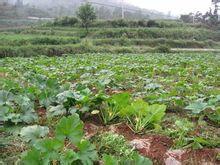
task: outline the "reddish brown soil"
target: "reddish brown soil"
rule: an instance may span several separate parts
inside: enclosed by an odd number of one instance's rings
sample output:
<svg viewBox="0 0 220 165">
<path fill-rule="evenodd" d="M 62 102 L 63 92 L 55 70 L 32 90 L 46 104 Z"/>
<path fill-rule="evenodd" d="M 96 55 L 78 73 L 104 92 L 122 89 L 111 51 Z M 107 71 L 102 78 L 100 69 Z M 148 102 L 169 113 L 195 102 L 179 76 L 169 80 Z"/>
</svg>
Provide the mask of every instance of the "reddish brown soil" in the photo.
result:
<svg viewBox="0 0 220 165">
<path fill-rule="evenodd" d="M 171 146 L 173 145 L 173 140 L 168 137 L 161 135 L 150 134 L 146 134 L 142 135 L 133 133 L 129 127 L 126 124 L 122 123 L 105 127 L 100 125 L 95 125 L 96 121 L 91 122 L 86 122 L 84 128 L 87 137 L 89 138 L 99 133 L 107 131 L 111 131 L 119 134 L 124 136 L 130 143 L 133 147 L 134 146 L 141 155 L 151 158 L 154 162 L 154 164 L 159 164 L 159 165 L 163 164 L 170 165 L 180 165 L 178 164 L 185 165 L 220 165 L 220 161 L 216 161 L 216 157 L 220 149 L 214 149 L 190 150 L 171 150 Z"/>
<path fill-rule="evenodd" d="M 39 123 L 40 125 L 44 125 L 45 124 L 47 119 L 46 116 L 46 109 L 44 108 L 38 108 L 36 111 L 38 115 L 39 119 Z"/>
<path fill-rule="evenodd" d="M 171 147 L 173 143 L 171 139 L 165 136 L 159 135 L 151 135 L 153 134 L 146 135 L 142 135 L 134 134 L 129 127 L 125 124 L 121 124 L 114 127 L 114 129 L 111 128 L 111 130 L 117 133 L 122 135 L 128 140 L 132 142 L 137 142 L 141 144 L 142 145 L 143 143 L 143 147 L 141 147 L 137 148 L 137 149 L 141 155 L 148 157 L 156 161 L 153 163 L 158 164 L 163 164 L 165 154 L 170 147 Z M 145 148 L 144 146 L 145 144 Z"/>
<path fill-rule="evenodd" d="M 37 111 L 38 116 L 41 117 L 45 117 L 46 115 L 46 109 L 44 108 L 38 108 Z"/>
<path fill-rule="evenodd" d="M 0 71 L 0 77 L 2 78 L 7 77 L 6 74 L 7 73 L 1 73 Z"/>
<path fill-rule="evenodd" d="M 97 126 L 102 127 L 103 126 L 102 122 L 98 116 L 99 115 L 90 115 L 89 113 L 89 115 L 81 119 L 84 123 L 84 124 L 88 123 L 89 124 L 93 124 Z"/>
<path fill-rule="evenodd" d="M 194 150 L 188 151 L 182 155 L 181 161 L 183 165 L 192 165 L 190 164 L 197 165 L 204 165 L 202 164 L 211 165 L 220 165 L 220 161 L 216 160 L 217 155 L 220 151 L 220 149 L 203 149 L 199 150 Z"/>
<path fill-rule="evenodd" d="M 132 93 L 133 91 L 133 89 L 129 89 L 119 90 L 114 90 L 111 88 L 106 88 L 105 91 L 108 95 L 111 95 L 123 93 L 127 92 L 128 93 Z"/>
<path fill-rule="evenodd" d="M 104 127 L 95 125 L 96 124 L 86 122 L 85 124 L 84 122 L 84 127 L 85 137 L 89 139 L 90 138 L 103 131 L 104 129 Z"/>
</svg>

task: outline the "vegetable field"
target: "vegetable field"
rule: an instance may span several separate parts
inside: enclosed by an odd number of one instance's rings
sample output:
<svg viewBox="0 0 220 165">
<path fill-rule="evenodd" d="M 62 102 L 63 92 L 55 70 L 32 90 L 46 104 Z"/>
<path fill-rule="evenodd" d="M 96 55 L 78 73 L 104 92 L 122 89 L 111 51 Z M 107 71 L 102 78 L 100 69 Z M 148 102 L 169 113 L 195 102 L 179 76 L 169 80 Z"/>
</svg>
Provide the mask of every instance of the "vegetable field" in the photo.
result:
<svg viewBox="0 0 220 165">
<path fill-rule="evenodd" d="M 0 133 L 0 162 L 4 164 L 58 164 L 81 164 L 85 165 L 96 164 L 114 165 L 119 164 L 143 165 L 158 164 L 202 164 L 206 163 L 218 164 L 220 159 L 220 60 L 219 53 L 167 53 L 123 54 L 113 53 L 66 54 L 60 57 L 56 56 L 50 57 L 46 56 L 20 57 L 7 57 L 0 59 L 0 120 L 1 124 Z M 34 46 L 42 40 L 36 40 L 27 35 L 25 39 L 13 41 L 13 37 L 5 39 L 0 49 L 6 49 L 4 43 L 20 46 L 27 42 Z M 63 37 L 56 44 L 78 43 L 77 38 Z M 50 36 L 52 43 L 56 39 Z M 94 39 L 97 44 L 104 44 Z"/>
</svg>

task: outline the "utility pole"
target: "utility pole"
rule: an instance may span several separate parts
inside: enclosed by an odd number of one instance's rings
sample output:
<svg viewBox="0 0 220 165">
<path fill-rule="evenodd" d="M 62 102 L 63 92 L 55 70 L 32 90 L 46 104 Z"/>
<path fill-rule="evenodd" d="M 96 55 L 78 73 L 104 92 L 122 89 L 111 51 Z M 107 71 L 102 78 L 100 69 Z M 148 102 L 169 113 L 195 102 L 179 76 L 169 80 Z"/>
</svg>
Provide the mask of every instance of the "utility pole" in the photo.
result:
<svg viewBox="0 0 220 165">
<path fill-rule="evenodd" d="M 122 13 L 121 14 L 123 20 L 125 18 L 124 9 L 124 0 L 122 0 L 121 5 L 121 9 Z"/>
<path fill-rule="evenodd" d="M 195 14 L 193 12 L 193 24 L 195 24 Z"/>
</svg>

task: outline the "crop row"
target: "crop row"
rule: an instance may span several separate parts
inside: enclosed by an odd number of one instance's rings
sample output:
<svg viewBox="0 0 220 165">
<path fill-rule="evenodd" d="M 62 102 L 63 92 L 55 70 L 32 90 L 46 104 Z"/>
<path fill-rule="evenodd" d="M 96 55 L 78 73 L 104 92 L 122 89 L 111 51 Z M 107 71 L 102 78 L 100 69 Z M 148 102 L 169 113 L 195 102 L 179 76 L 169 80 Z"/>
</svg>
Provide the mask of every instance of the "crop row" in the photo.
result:
<svg viewBox="0 0 220 165">
<path fill-rule="evenodd" d="M 163 135 L 173 139 L 172 149 L 189 148 L 198 149 L 205 148 L 217 148 L 220 144 L 218 127 L 220 123 L 219 118 L 220 114 L 219 67 L 219 55 L 210 53 L 190 54 L 118 54 L 104 54 L 90 54 L 59 57 L 50 57 L 42 56 L 27 58 L 6 58 L 0 59 L 0 121 L 12 131 L 13 125 L 25 126 L 18 130 L 20 137 L 9 137 L 13 140 L 6 140 L 2 146 L 4 155 L 8 146 L 16 146 L 26 153 L 16 157 L 14 153 L 10 153 L 16 161 L 20 161 L 25 164 L 29 164 L 35 162 L 47 164 L 54 162 L 64 164 L 68 162 L 80 162 L 84 164 L 93 164 L 100 160 L 105 164 L 110 160 L 114 162 L 124 162 L 124 158 L 130 162 L 137 161 L 146 164 L 152 164 L 150 160 L 139 155 L 126 142 L 123 136 L 109 132 L 109 133 L 102 132 L 88 139 L 84 137 L 82 120 L 87 122 L 91 120 L 100 124 L 105 128 L 109 128 L 109 124 L 115 124 L 122 123 L 135 133 L 145 134 L 151 132 Z M 16 144 L 26 145 L 24 147 Z M 5 132 L 4 137 L 8 138 Z"/>
<path fill-rule="evenodd" d="M 219 36 L 220 36 L 218 32 L 210 31 L 212 30 L 203 29 L 187 28 L 173 28 L 169 29 L 157 28 L 109 28 L 105 29 L 101 28 L 100 29 L 94 28 L 96 29 L 91 29 L 89 36 L 93 38 L 119 38 L 123 37 L 128 38 L 139 38 L 143 39 L 152 38 L 162 38 L 173 39 L 204 40 L 211 39 L 215 41 L 219 41 L 220 40 Z M 19 32 L 25 34 L 32 34 L 49 35 L 70 36 L 80 37 L 84 37 L 85 33 L 82 29 L 81 31 L 75 30 L 71 31 L 68 29 L 67 31 L 63 30 L 56 30 L 52 28 L 47 30 L 41 30 L 35 28 L 31 29 L 30 28 Z"/>
<path fill-rule="evenodd" d="M 158 46 L 162 44 L 167 45 L 173 48 L 207 48 L 218 47 L 220 43 L 209 40 L 205 41 L 185 40 L 174 40 L 161 38 L 155 39 L 133 39 L 119 38 L 115 38 L 111 39 L 107 38 L 108 39 L 90 39 L 91 43 L 92 43 L 97 46 L 104 45 L 129 46 L 136 45 L 154 47 Z M 81 39 L 73 37 L 63 37 L 47 36 L 41 35 L 43 36 L 33 35 L 17 35 L 13 34 L 15 35 L 2 35 L 0 38 L 0 46 L 12 46 L 33 45 L 58 45 L 71 44 L 75 44 L 80 43 Z"/>
</svg>

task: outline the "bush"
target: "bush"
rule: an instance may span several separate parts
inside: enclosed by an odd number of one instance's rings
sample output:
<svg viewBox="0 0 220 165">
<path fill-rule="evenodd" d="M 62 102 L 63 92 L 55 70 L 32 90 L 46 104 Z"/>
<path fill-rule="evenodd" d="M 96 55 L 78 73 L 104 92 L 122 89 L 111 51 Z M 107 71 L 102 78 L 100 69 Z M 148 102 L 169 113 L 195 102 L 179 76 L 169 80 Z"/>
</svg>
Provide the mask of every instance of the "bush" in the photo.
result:
<svg viewBox="0 0 220 165">
<path fill-rule="evenodd" d="M 128 22 L 123 19 L 118 19 L 120 20 L 114 20 L 110 22 L 113 28 L 114 26 L 114 28 L 121 27 L 128 27 Z"/>
<path fill-rule="evenodd" d="M 138 26 L 141 27 L 146 27 L 147 26 L 147 22 L 144 20 L 139 20 L 138 22 Z"/>
<path fill-rule="evenodd" d="M 165 45 L 161 45 L 157 47 L 156 46 L 155 51 L 158 53 L 170 53 L 171 52 L 171 48 L 169 46 Z"/>
<path fill-rule="evenodd" d="M 147 27 L 160 27 L 158 23 L 154 20 L 149 20 L 147 23 Z"/>
<path fill-rule="evenodd" d="M 53 25 L 58 26 L 74 26 L 79 22 L 77 18 L 73 17 L 69 17 L 65 16 L 67 17 L 57 18 L 55 19 L 53 23 Z"/>
</svg>

